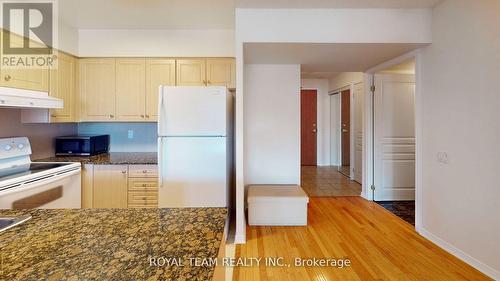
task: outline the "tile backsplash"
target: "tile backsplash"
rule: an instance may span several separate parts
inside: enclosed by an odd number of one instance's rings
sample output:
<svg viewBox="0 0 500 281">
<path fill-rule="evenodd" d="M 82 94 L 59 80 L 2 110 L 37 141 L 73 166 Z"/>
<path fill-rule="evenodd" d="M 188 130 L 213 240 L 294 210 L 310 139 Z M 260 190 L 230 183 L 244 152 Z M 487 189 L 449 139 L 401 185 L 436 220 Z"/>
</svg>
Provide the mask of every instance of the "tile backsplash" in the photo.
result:
<svg viewBox="0 0 500 281">
<path fill-rule="evenodd" d="M 110 134 L 110 152 L 157 152 L 157 123 L 102 123 L 78 123 L 78 134 Z"/>
</svg>

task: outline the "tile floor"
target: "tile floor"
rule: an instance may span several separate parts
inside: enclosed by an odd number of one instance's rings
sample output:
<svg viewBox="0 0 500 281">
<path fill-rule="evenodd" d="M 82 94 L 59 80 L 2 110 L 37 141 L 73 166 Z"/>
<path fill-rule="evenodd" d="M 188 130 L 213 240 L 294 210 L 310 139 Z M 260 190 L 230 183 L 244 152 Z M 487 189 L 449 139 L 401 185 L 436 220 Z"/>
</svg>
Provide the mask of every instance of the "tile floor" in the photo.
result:
<svg viewBox="0 0 500 281">
<path fill-rule="evenodd" d="M 394 214 L 409 223 L 415 226 L 415 201 L 378 201 L 380 202 L 375 202 Z"/>
</svg>

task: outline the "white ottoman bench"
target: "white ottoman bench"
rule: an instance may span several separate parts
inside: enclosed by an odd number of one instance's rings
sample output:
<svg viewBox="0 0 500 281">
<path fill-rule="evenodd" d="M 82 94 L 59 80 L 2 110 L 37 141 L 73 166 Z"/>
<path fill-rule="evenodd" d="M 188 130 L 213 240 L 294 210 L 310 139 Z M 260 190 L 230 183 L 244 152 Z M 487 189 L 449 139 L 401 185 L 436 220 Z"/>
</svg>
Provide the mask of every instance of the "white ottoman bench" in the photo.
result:
<svg viewBox="0 0 500 281">
<path fill-rule="evenodd" d="M 309 199 L 307 195 L 300 186 L 296 185 L 249 185 L 247 194 L 248 212 L 249 225 L 291 226 L 307 225 L 307 206 Z"/>
</svg>

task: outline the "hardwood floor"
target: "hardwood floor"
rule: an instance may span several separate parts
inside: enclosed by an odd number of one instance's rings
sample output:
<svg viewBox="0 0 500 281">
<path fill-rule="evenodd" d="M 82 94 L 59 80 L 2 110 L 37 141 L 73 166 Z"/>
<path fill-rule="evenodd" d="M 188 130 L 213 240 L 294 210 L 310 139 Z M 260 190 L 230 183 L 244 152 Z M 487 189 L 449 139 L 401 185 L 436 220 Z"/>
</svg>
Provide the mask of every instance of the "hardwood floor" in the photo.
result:
<svg viewBox="0 0 500 281">
<path fill-rule="evenodd" d="M 301 166 L 301 185 L 305 192 L 311 197 L 347 196 L 359 196 L 361 193 L 361 184 L 351 180 L 339 172 L 337 166 Z"/>
<path fill-rule="evenodd" d="M 417 234 L 412 226 L 373 202 L 367 201 L 359 197 L 338 197 L 334 198 L 310 198 L 308 227 L 247 227 L 247 243 L 236 247 L 236 257 L 264 258 L 269 257 L 284 257 L 286 263 L 292 263 L 291 267 L 268 267 L 264 266 L 238 267 L 234 268 L 233 280 L 246 281 L 273 280 L 414 280 L 491 280 L 483 274 L 451 255 Z M 295 257 L 308 258 L 348 258 L 351 262 L 351 266 L 342 268 L 326 267 L 295 267 L 292 262 Z"/>
</svg>

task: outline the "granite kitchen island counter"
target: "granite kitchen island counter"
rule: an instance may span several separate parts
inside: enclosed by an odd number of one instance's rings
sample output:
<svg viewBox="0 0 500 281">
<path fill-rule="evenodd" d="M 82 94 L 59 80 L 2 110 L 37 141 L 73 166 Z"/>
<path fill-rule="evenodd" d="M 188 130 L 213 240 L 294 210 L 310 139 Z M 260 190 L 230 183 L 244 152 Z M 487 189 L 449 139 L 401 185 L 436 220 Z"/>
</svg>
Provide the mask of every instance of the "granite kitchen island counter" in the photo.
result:
<svg viewBox="0 0 500 281">
<path fill-rule="evenodd" d="M 1 257 L 0 280 L 211 280 L 215 267 L 190 266 L 189 258 L 217 258 L 228 213 L 225 208 L 182 208 L 180 209 L 94 209 L 26 210 L 0 210 L 0 217 L 31 214 L 33 218 L 29 221 L 0 233 L 0 253 Z M 153 261 L 158 258 L 179 258 L 185 266 L 160 266 Z"/>
<path fill-rule="evenodd" d="M 151 164 L 157 164 L 157 152 L 112 152 L 108 153 L 105 153 L 93 156 L 57 156 L 43 159 L 33 160 L 39 162 L 79 162 L 83 164 L 108 165 L 118 165 Z"/>
</svg>

